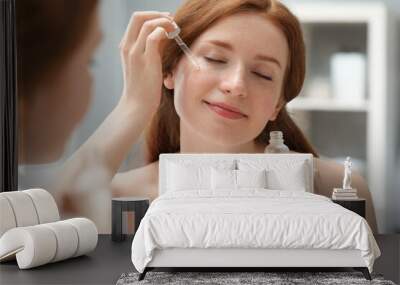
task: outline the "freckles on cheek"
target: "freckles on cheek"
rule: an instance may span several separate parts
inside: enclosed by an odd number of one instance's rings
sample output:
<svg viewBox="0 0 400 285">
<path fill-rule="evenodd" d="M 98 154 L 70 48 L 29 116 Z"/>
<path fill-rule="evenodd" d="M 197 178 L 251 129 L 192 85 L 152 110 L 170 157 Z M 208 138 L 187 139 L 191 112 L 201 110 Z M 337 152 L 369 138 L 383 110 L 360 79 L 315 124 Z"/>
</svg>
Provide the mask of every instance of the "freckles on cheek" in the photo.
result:
<svg viewBox="0 0 400 285">
<path fill-rule="evenodd" d="M 192 98 L 197 98 L 204 97 L 212 88 L 216 86 L 216 79 L 210 73 L 203 69 L 197 70 L 190 65 L 184 65 L 179 71 L 175 80 L 175 93 L 178 97 L 185 96 L 185 97 L 189 96 Z"/>
<path fill-rule="evenodd" d="M 212 72 L 203 66 L 198 70 L 191 66 L 190 67 L 192 68 L 188 68 L 187 73 L 190 76 L 187 76 L 188 85 L 193 89 L 196 90 L 203 90 L 207 88 L 207 86 L 215 85 L 217 81 L 215 74 L 212 74 Z"/>
<path fill-rule="evenodd" d="M 195 89 L 193 85 L 195 84 L 195 80 L 190 72 L 187 73 L 186 74 L 182 68 L 177 74 L 175 79 L 174 86 L 174 103 L 177 113 L 180 117 L 184 114 L 185 110 L 190 109 L 190 104 L 193 99 Z"/>
<path fill-rule="evenodd" d="M 275 108 L 274 100 L 272 98 L 268 98 L 266 99 L 261 101 L 254 104 L 254 109 L 257 115 L 257 117 L 265 121 L 269 120 L 274 112 Z"/>
</svg>

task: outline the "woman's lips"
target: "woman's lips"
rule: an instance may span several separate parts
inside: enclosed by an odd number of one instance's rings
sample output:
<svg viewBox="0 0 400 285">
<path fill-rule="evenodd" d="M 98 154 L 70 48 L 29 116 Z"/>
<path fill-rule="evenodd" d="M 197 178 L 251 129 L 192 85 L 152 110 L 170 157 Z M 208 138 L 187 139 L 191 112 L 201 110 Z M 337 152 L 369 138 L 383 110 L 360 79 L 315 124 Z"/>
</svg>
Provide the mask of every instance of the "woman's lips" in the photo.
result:
<svg viewBox="0 0 400 285">
<path fill-rule="evenodd" d="M 202 101 L 208 106 L 208 108 L 216 113 L 221 116 L 225 118 L 232 119 L 240 119 L 246 117 L 244 114 L 228 110 L 220 106 L 216 105 L 213 104 L 206 101 Z"/>
</svg>

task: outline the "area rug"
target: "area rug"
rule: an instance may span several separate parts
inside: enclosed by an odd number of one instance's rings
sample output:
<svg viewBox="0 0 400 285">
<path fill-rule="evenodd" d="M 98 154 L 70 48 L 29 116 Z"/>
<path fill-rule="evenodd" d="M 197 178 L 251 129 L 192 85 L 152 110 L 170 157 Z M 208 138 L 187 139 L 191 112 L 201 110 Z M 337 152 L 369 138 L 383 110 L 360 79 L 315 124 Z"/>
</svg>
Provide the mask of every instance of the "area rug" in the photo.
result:
<svg viewBox="0 0 400 285">
<path fill-rule="evenodd" d="M 366 280 L 361 272 L 157 272 L 151 271 L 146 274 L 145 280 L 138 281 L 138 273 L 123 273 L 116 284 L 121 285 L 146 284 L 155 284 L 159 285 L 168 284 L 176 285 L 191 284 L 220 284 L 224 285 L 241 284 L 265 284 L 270 285 L 280 284 L 284 285 L 301 284 L 329 284 L 327 285 L 364 284 L 395 285 L 394 282 L 386 280 L 381 275 L 371 274 L 372 281 Z"/>
</svg>

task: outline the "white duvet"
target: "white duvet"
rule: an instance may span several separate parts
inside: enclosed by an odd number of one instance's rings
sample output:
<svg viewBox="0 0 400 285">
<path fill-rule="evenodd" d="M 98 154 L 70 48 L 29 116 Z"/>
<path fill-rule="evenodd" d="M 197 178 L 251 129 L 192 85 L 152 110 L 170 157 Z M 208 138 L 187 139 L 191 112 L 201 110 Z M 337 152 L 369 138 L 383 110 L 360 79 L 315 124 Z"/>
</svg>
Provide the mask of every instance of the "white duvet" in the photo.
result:
<svg viewBox="0 0 400 285">
<path fill-rule="evenodd" d="M 294 191 L 284 191 L 260 189 L 243 189 L 239 191 L 220 191 L 216 192 L 198 191 L 179 191 L 166 193 L 154 200 L 142 221 L 137 231 L 132 244 L 132 261 L 136 269 L 141 273 L 152 258 L 154 249 L 175 248 L 266 248 L 339 249 L 359 249 L 367 267 L 371 273 L 374 261 L 381 254 L 372 233 L 365 219 L 354 213 L 334 203 L 326 197 L 306 192 Z"/>
</svg>

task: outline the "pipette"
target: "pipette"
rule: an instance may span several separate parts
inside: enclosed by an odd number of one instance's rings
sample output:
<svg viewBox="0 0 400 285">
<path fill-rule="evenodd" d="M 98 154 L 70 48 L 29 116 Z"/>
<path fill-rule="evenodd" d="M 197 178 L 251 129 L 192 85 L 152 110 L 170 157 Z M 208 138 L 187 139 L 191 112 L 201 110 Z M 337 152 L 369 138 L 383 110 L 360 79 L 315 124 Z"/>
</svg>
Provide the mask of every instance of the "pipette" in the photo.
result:
<svg viewBox="0 0 400 285">
<path fill-rule="evenodd" d="M 188 58 L 194 66 L 195 66 L 197 70 L 200 70 L 200 67 L 190 49 L 189 48 L 183 41 L 179 35 L 180 31 L 181 31 L 178 25 L 174 22 L 173 23 L 175 27 L 175 30 L 166 34 L 169 39 L 174 39 L 178 45 Z"/>
</svg>

